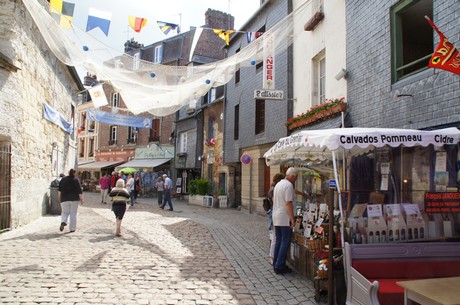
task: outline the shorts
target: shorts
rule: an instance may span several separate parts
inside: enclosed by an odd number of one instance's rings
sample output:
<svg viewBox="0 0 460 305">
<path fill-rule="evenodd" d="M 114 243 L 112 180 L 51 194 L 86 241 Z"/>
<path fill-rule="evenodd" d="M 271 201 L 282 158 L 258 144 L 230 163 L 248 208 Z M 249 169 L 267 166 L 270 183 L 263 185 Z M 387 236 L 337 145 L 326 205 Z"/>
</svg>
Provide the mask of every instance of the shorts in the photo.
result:
<svg viewBox="0 0 460 305">
<path fill-rule="evenodd" d="M 124 215 L 126 211 L 126 203 L 123 202 L 123 203 L 114 202 L 112 205 L 112 210 L 114 213 L 117 219 L 123 219 Z"/>
</svg>

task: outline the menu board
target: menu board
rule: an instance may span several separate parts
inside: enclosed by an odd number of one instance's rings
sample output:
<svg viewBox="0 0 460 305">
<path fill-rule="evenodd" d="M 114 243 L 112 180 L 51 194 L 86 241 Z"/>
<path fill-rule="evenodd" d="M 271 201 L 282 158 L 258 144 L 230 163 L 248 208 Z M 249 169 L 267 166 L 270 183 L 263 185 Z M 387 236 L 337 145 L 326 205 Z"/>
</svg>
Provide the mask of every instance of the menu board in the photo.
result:
<svg viewBox="0 0 460 305">
<path fill-rule="evenodd" d="M 460 213 L 460 192 L 425 192 L 425 213 Z"/>
</svg>

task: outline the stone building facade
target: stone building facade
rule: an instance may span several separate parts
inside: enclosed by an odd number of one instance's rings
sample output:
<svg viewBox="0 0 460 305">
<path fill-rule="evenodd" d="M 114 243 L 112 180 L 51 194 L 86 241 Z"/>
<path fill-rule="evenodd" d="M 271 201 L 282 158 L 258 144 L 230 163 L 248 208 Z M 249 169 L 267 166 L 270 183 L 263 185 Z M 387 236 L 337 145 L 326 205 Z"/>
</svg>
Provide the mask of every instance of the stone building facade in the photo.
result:
<svg viewBox="0 0 460 305">
<path fill-rule="evenodd" d="M 44 117 L 43 103 L 49 105 L 66 120 L 73 123 L 78 92 L 84 88 L 75 70 L 64 65 L 52 54 L 27 10 L 21 1 L 1 1 L 0 6 L 0 31 L 2 38 L 0 44 L 0 112 L 1 180 L 1 231 L 26 224 L 48 212 L 50 184 L 60 173 L 65 172 L 76 165 L 76 132 L 68 133 Z"/>
</svg>

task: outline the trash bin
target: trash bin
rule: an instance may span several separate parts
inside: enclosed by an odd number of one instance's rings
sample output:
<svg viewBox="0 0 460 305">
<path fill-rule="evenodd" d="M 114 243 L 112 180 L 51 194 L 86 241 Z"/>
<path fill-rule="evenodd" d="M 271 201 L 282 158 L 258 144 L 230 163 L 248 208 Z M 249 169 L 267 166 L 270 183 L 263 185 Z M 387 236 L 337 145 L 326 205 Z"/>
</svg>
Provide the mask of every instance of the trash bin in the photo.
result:
<svg viewBox="0 0 460 305">
<path fill-rule="evenodd" d="M 55 215 L 60 215 L 61 213 L 61 206 L 58 197 L 58 191 L 59 183 L 60 179 L 56 179 L 51 182 L 50 187 L 50 214 Z"/>
</svg>

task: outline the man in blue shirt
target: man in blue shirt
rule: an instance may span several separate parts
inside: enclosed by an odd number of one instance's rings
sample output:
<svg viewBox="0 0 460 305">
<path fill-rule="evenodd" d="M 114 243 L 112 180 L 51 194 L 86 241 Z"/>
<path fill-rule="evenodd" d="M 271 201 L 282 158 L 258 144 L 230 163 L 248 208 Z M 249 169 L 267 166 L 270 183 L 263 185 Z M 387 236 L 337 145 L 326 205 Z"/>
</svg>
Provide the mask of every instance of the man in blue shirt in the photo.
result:
<svg viewBox="0 0 460 305">
<path fill-rule="evenodd" d="M 161 206 L 159 207 L 163 210 L 165 206 L 167 202 L 169 206 L 169 211 L 173 211 L 172 199 L 171 198 L 172 184 L 172 180 L 166 175 L 168 174 L 163 174 L 164 184 L 163 198 L 163 202 Z"/>
</svg>

